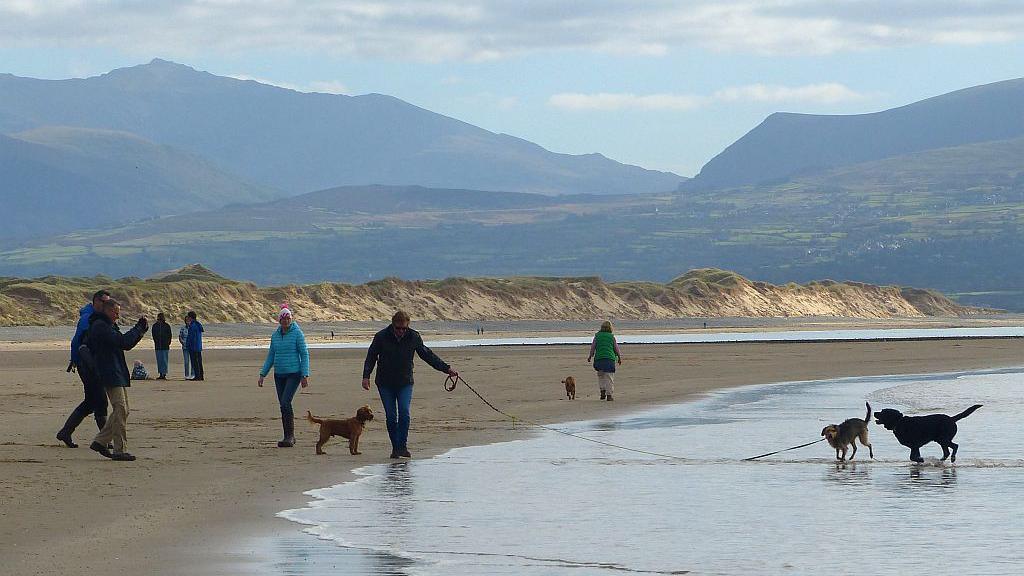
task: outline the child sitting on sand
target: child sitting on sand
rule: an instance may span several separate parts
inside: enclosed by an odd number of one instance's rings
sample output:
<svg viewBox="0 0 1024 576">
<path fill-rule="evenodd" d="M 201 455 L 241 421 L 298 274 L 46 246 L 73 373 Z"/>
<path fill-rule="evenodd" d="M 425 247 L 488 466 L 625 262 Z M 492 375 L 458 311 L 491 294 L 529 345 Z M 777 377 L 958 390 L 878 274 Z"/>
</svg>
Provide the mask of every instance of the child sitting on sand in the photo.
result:
<svg viewBox="0 0 1024 576">
<path fill-rule="evenodd" d="M 131 380 L 147 380 L 150 378 L 147 370 L 144 365 L 141 361 L 136 360 L 131 375 Z"/>
</svg>

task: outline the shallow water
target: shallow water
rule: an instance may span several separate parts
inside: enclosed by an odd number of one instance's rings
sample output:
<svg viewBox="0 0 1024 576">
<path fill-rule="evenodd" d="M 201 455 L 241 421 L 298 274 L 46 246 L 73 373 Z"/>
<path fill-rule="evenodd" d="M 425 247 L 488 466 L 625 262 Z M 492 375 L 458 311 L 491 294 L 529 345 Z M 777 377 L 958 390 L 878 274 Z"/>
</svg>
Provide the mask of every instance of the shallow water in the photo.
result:
<svg viewBox="0 0 1024 576">
<path fill-rule="evenodd" d="M 961 328 L 862 329 L 824 330 L 788 330 L 737 332 L 714 332 L 616 334 L 617 342 L 624 344 L 663 344 L 696 343 L 828 341 L 865 340 L 906 340 L 964 338 L 1024 338 L 1024 326 L 997 327 Z M 451 348 L 487 346 L 590 344 L 593 336 L 570 336 L 560 335 L 547 337 L 521 337 L 442 339 L 425 338 L 425 344 L 432 348 Z M 363 342 L 311 343 L 309 348 L 332 349 L 364 349 L 370 344 L 368 340 Z M 262 344 L 230 345 L 217 347 L 223 349 L 249 349 L 266 347 Z"/>
<path fill-rule="evenodd" d="M 1024 404 L 1024 368 L 939 375 L 858 378 L 749 387 L 720 392 L 705 399 L 624 418 L 564 425 L 560 429 L 603 441 L 678 457 L 656 458 L 547 432 L 529 440 L 458 449 L 436 458 L 365 467 L 359 481 L 311 492 L 317 499 L 307 508 L 282 512 L 282 516 L 307 525 L 325 555 L 338 555 L 338 543 L 349 548 L 338 567 L 349 573 L 414 575 L 675 573 L 718 574 L 851 574 L 1017 574 L 1024 563 L 1024 504 L 1024 429 L 1018 421 Z M 876 409 L 894 406 L 908 413 L 957 413 L 977 402 L 986 406 L 959 423 L 959 458 L 955 466 L 935 460 L 942 454 L 935 443 L 924 447 L 925 465 L 913 464 L 891 433 L 872 423 L 870 429 L 876 460 L 862 447 L 853 463 L 838 463 L 825 442 L 748 463 L 743 458 L 817 439 L 823 425 L 865 415 L 865 399 Z M 285 574 L 314 574 L 316 562 L 296 566 L 283 557 L 277 562 Z"/>
</svg>

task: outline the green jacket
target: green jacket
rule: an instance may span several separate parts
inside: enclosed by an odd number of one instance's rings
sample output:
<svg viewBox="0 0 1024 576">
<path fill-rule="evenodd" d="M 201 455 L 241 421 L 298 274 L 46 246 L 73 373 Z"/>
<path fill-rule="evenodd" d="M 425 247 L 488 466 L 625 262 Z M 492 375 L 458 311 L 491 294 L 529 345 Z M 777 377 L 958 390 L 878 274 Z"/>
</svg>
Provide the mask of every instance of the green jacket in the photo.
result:
<svg viewBox="0 0 1024 576">
<path fill-rule="evenodd" d="M 594 341 L 594 360 L 618 360 L 618 355 L 615 350 L 616 343 L 613 333 L 600 331 L 595 334 Z"/>
</svg>

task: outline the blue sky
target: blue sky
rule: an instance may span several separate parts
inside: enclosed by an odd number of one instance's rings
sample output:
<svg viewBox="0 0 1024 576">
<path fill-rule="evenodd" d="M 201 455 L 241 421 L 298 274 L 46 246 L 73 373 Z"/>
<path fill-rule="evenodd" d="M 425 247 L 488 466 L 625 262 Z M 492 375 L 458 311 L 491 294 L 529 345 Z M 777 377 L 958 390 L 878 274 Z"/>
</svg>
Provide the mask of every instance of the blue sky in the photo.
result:
<svg viewBox="0 0 1024 576">
<path fill-rule="evenodd" d="M 531 0 L 456 0 L 375 2 L 358 0 L 0 0 L 0 72 L 43 78 L 88 77 L 160 57 L 219 74 L 254 79 L 300 90 L 351 94 L 384 93 L 491 130 L 525 138 L 559 153 L 601 153 L 620 161 L 691 176 L 705 162 L 774 111 L 846 114 L 882 110 L 969 86 L 1024 76 L 1024 2 L 1005 0 L 832 0 L 745 0 L 695 1 L 585 0 L 546 2 Z"/>
</svg>

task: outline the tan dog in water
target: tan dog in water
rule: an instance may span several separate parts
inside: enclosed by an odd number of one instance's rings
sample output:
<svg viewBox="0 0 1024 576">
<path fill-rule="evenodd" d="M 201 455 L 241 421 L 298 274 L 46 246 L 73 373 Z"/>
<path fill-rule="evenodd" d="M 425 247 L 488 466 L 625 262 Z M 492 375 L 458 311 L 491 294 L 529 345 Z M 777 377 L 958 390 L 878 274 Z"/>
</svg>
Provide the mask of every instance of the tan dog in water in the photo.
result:
<svg viewBox="0 0 1024 576">
<path fill-rule="evenodd" d="M 568 376 L 563 380 L 561 381 L 565 386 L 566 395 L 568 400 L 575 400 L 576 386 L 575 380 L 573 376 Z"/>
<path fill-rule="evenodd" d="M 853 418 L 847 420 L 838 425 L 830 424 L 823 429 L 821 434 L 835 450 L 837 460 L 846 461 L 847 447 L 852 446 L 853 450 L 849 460 L 853 460 L 857 452 L 856 440 L 859 440 L 861 444 L 869 448 L 869 455 L 873 459 L 873 449 L 868 437 L 868 431 L 867 427 L 871 417 L 871 411 L 870 404 L 866 402 L 867 414 L 864 420 Z"/>
<path fill-rule="evenodd" d="M 321 455 L 327 454 L 322 449 L 331 436 L 340 436 L 349 440 L 350 455 L 358 455 L 362 453 L 358 451 L 358 443 L 366 422 L 373 419 L 373 414 L 369 406 L 364 406 L 358 409 L 355 417 L 342 420 L 334 419 L 322 419 L 314 416 L 307 410 L 307 420 L 320 425 L 319 433 L 320 437 L 316 445 L 316 454 Z"/>
</svg>

